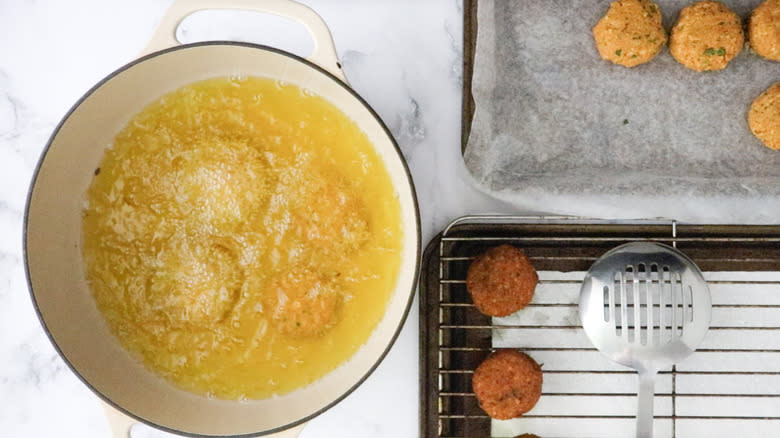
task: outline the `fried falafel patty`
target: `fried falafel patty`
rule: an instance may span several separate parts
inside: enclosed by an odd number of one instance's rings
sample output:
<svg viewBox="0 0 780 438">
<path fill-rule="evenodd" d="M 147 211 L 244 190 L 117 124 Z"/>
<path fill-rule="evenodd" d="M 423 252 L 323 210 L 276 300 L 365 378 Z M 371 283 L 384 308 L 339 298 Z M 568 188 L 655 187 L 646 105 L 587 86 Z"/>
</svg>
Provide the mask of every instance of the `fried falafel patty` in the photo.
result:
<svg viewBox="0 0 780 438">
<path fill-rule="evenodd" d="M 323 334 L 339 321 L 339 309 L 342 299 L 341 291 L 335 284 L 316 272 L 306 269 L 301 269 L 288 272 L 273 279 L 270 287 L 271 293 L 267 298 L 266 302 L 272 310 L 272 321 L 281 332 L 296 337 L 313 337 Z"/>
<path fill-rule="evenodd" d="M 742 49 L 745 41 L 740 18 L 724 4 L 716 1 L 704 1 L 689 6 L 682 9 L 677 22 L 671 31 L 670 40 L 670 53 L 679 62 L 688 68 L 697 71 L 712 71 L 724 69 L 732 59 L 738 55 Z"/>
<path fill-rule="evenodd" d="M 769 149 L 780 150 L 780 81 L 771 86 L 754 101 L 751 106 L 748 113 L 748 123 L 752 133 L 764 143 Z"/>
<path fill-rule="evenodd" d="M 466 283 L 467 288 L 477 309 L 484 314 L 491 316 L 506 316 L 523 308 L 531 301 L 538 279 L 538 275 L 524 252 L 510 245 L 502 245 L 490 249 L 478 256 L 470 266 L 467 274 Z"/>
<path fill-rule="evenodd" d="M 769 60 L 780 61 L 780 0 L 766 0 L 755 9 L 750 17 L 748 30 L 750 44 L 753 50 L 759 55 Z"/>
<path fill-rule="evenodd" d="M 500 349 L 488 356 L 475 370 L 472 379 L 472 387 L 480 406 L 491 418 L 503 420 L 514 418 L 526 413 L 534 407 L 540 397 L 543 379 L 541 368 L 529 355 L 510 349 Z"/>
<path fill-rule="evenodd" d="M 593 34 L 597 48 L 602 59 L 627 67 L 631 67 L 648 62 L 658 54 L 667 40 L 667 35 L 662 25 L 661 9 L 656 4 L 648 0 L 618 0 L 611 4 L 608 11 L 600 20 L 593 29 Z"/>
</svg>

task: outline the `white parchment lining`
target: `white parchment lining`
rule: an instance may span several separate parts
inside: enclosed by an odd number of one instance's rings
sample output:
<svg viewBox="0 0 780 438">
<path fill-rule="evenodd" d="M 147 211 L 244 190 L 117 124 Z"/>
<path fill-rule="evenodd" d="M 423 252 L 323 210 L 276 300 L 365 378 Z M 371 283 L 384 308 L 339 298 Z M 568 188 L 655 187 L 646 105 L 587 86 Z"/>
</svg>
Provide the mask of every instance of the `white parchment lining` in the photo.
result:
<svg viewBox="0 0 780 438">
<path fill-rule="evenodd" d="M 780 223 L 780 152 L 766 148 L 748 131 L 747 114 L 750 103 L 770 85 L 780 80 L 780 63 L 764 60 L 746 49 L 724 71 L 700 73 L 686 69 L 672 58 L 666 47 L 652 62 L 629 69 L 599 59 L 590 30 L 606 11 L 610 2 L 596 0 L 516 1 L 479 0 L 478 7 L 478 28 L 472 89 L 476 108 L 464 159 L 479 188 L 522 209 L 605 218 L 665 217 L 692 222 L 733 223 Z M 661 0 L 665 28 L 671 28 L 685 2 Z M 746 19 L 759 0 L 726 2 L 737 14 Z"/>
</svg>

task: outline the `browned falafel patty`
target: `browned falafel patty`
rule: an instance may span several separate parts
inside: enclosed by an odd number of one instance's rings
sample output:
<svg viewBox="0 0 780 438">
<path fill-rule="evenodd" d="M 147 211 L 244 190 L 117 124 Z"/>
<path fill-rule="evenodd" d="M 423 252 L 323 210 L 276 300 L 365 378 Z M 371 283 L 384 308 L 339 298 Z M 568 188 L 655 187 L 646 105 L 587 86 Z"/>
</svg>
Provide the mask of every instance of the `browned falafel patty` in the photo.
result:
<svg viewBox="0 0 780 438">
<path fill-rule="evenodd" d="M 466 281 L 467 288 L 477 309 L 484 314 L 491 316 L 506 316 L 523 308 L 531 301 L 538 279 L 538 275 L 524 252 L 510 245 L 502 245 L 490 249 L 476 258 L 469 268 Z"/>
<path fill-rule="evenodd" d="M 748 120 L 749 126 L 753 134 L 758 138 L 769 148 L 775 150 L 780 150 L 780 81 L 771 86 L 754 101 L 751 106 L 748 113 Z"/>
<path fill-rule="evenodd" d="M 648 62 L 658 54 L 667 40 L 667 35 L 662 25 L 661 11 L 658 5 L 648 0 L 618 0 L 611 4 L 608 11 L 600 20 L 593 29 L 593 35 L 601 58 L 626 67 L 631 67 Z"/>
<path fill-rule="evenodd" d="M 748 27 L 750 44 L 753 50 L 761 56 L 769 60 L 780 61 L 780 0 L 766 0 L 755 9 L 751 16 Z"/>
<path fill-rule="evenodd" d="M 677 22 L 671 31 L 670 40 L 670 52 L 675 59 L 686 67 L 696 71 L 709 71 L 720 70 L 726 67 L 730 61 L 740 53 L 744 44 L 744 35 L 740 18 L 723 3 L 715 1 L 702 1 L 686 7 L 682 9 Z"/>
<path fill-rule="evenodd" d="M 472 386 L 480 406 L 489 416 L 495 419 L 509 419 L 517 417 L 531 410 L 540 398 L 543 378 L 541 368 L 531 357 L 524 353 L 510 349 L 500 349 L 488 356 L 476 369 L 472 378 Z"/>
</svg>

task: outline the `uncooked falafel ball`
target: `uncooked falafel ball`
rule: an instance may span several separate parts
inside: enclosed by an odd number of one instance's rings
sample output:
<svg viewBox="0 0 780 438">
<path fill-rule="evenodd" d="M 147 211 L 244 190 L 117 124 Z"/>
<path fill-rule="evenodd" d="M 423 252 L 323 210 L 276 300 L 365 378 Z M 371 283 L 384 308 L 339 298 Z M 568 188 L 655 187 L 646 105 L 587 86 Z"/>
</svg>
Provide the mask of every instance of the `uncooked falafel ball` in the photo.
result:
<svg viewBox="0 0 780 438">
<path fill-rule="evenodd" d="M 661 10 L 656 4 L 648 0 L 619 0 L 612 3 L 607 12 L 596 25 L 593 29 L 593 35 L 601 58 L 626 67 L 631 67 L 648 62 L 658 54 L 667 40 L 667 36 L 662 24 Z"/>
<path fill-rule="evenodd" d="M 769 60 L 780 61 L 780 0 L 766 0 L 755 9 L 751 16 L 748 27 L 750 44 L 753 50 L 759 55 Z"/>
<path fill-rule="evenodd" d="M 670 53 L 679 62 L 688 68 L 697 71 L 711 71 L 724 69 L 732 59 L 738 55 L 742 49 L 745 41 L 740 18 L 724 4 L 716 1 L 704 1 L 689 6 L 682 9 L 677 22 L 671 31 L 670 40 Z"/>
<path fill-rule="evenodd" d="M 506 316 L 523 308 L 531 301 L 538 279 L 538 275 L 524 252 L 510 245 L 502 245 L 490 249 L 476 258 L 470 266 L 467 274 L 466 283 L 467 288 L 477 309 L 484 314 L 497 317 Z"/>
<path fill-rule="evenodd" d="M 510 349 L 502 349 L 496 351 L 486 358 L 475 370 L 472 379 L 472 387 L 481 408 L 492 418 L 504 420 L 517 417 L 531 410 L 540 398 L 543 379 L 541 368 L 529 355 Z"/>
<path fill-rule="evenodd" d="M 754 101 L 751 106 L 748 113 L 748 120 L 749 126 L 753 134 L 758 138 L 769 148 L 775 150 L 780 150 L 780 81 L 771 86 Z"/>
</svg>

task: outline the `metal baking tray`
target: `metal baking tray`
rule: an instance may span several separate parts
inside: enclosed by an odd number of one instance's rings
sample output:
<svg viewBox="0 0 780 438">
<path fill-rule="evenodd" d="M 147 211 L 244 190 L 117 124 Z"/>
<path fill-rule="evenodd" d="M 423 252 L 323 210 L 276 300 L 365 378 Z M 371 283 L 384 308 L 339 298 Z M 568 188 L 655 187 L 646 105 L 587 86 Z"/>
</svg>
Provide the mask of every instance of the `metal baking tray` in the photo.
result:
<svg viewBox="0 0 780 438">
<path fill-rule="evenodd" d="M 632 197 L 655 214 L 696 221 L 703 217 L 716 221 L 727 213 L 745 223 L 770 223 L 780 209 L 780 155 L 761 145 L 748 128 L 747 113 L 751 102 L 778 79 L 778 66 L 746 50 L 725 70 L 703 74 L 686 69 L 671 57 L 666 49 L 651 63 L 630 70 L 599 59 L 590 30 L 609 7 L 609 2 L 582 0 L 572 2 L 494 1 L 463 0 L 463 70 L 461 150 L 468 171 L 482 191 L 524 210 L 539 210 L 539 198 L 548 213 L 590 215 L 581 204 L 568 202 L 573 197 L 608 210 L 607 216 L 623 217 L 620 210 L 613 210 L 614 199 Z M 684 3 L 658 0 L 667 30 L 673 25 Z M 761 0 L 737 0 L 726 3 L 744 20 Z M 477 46 L 478 34 L 494 35 L 495 45 L 489 37 Z M 493 19 L 477 15 L 483 7 Z M 528 17 L 510 20 L 506 17 Z"/>
<path fill-rule="evenodd" d="M 580 283 L 585 271 L 604 252 L 624 242 L 646 240 L 677 246 L 700 266 L 713 294 L 713 322 L 706 340 L 691 358 L 660 374 L 657 383 L 655 437 L 683 437 L 780 436 L 780 226 L 704 225 L 681 224 L 674 221 L 609 221 L 566 218 L 471 216 L 455 220 L 430 242 L 424 253 L 420 289 L 420 348 L 421 436 L 439 438 L 509 436 L 532 432 L 544 438 L 627 437 L 634 433 L 636 379 L 634 371 L 612 363 L 592 347 L 582 331 L 576 309 Z M 465 275 L 473 257 L 488 248 L 503 243 L 515 244 L 527 253 L 541 277 L 532 304 L 514 316 L 501 319 L 486 317 L 474 308 L 465 287 Z M 471 388 L 472 371 L 491 351 L 501 346 L 519 348 L 541 362 L 544 373 L 543 395 L 536 407 L 521 418 L 504 422 L 491 420 L 479 407 Z"/>
</svg>

